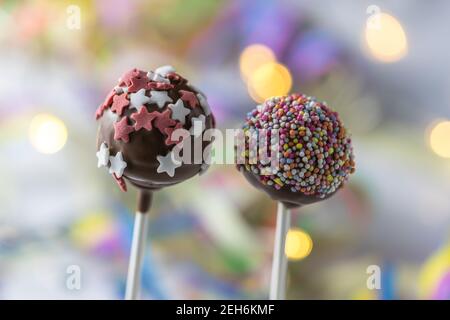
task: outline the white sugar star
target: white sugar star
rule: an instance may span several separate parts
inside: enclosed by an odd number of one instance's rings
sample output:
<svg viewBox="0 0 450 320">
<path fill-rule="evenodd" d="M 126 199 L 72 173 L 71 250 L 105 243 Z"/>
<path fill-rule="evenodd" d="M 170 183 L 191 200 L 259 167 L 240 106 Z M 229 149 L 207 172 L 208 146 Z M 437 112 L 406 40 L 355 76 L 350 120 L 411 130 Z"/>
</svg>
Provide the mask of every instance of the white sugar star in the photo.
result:
<svg viewBox="0 0 450 320">
<path fill-rule="evenodd" d="M 109 159 L 111 163 L 109 170 L 110 175 L 111 174 L 115 174 L 119 179 L 123 174 L 124 170 L 128 164 L 124 161 L 123 160 L 122 154 L 123 153 L 119 152 L 115 155 L 117 156 L 110 156 Z"/>
<path fill-rule="evenodd" d="M 160 109 L 163 108 L 166 102 L 173 102 L 173 101 L 168 95 L 166 91 L 150 91 L 151 97 L 150 95 L 149 102 L 152 103 L 156 103 Z"/>
<path fill-rule="evenodd" d="M 170 80 L 164 77 L 159 74 L 155 74 L 153 78 L 153 81 L 161 82 L 166 83 L 170 83 Z"/>
<path fill-rule="evenodd" d="M 161 76 L 165 76 L 169 73 L 175 72 L 175 68 L 169 65 L 164 65 L 166 66 L 157 67 L 159 68 L 155 69 L 155 73 L 161 75 Z"/>
<path fill-rule="evenodd" d="M 109 160 L 109 149 L 106 143 L 107 142 L 103 142 L 100 147 L 100 149 L 97 153 L 96 151 L 96 155 L 98 159 L 98 168 L 102 167 L 103 166 L 108 166 Z"/>
<path fill-rule="evenodd" d="M 114 89 L 117 94 L 121 94 L 125 92 L 126 94 L 128 91 L 128 87 L 123 87 L 118 86 L 114 87 Z"/>
<path fill-rule="evenodd" d="M 204 115 L 200 115 L 197 117 L 192 117 L 192 120 L 191 118 L 192 125 L 190 129 L 190 133 L 196 137 L 200 136 L 201 134 L 205 129 L 205 122 L 206 118 Z"/>
<path fill-rule="evenodd" d="M 130 108 L 134 108 L 140 111 L 140 107 L 144 105 L 145 104 L 150 102 L 150 97 L 146 96 L 145 92 L 147 91 L 143 88 L 144 89 L 141 89 L 135 93 L 131 93 L 130 96 Z"/>
<path fill-rule="evenodd" d="M 152 71 L 150 71 L 147 73 L 147 77 L 151 80 L 159 82 L 168 83 L 170 83 L 170 80 L 159 74 Z"/>
<path fill-rule="evenodd" d="M 211 114 L 210 107 L 205 96 L 204 95 L 199 93 L 198 95 L 197 93 L 197 97 L 200 103 L 200 104 L 203 109 L 206 116 L 207 116 Z"/>
<path fill-rule="evenodd" d="M 190 113 L 190 109 L 189 108 L 185 108 L 184 105 L 183 101 L 180 99 L 179 98 L 175 104 L 169 104 L 168 106 L 172 111 L 171 119 L 178 120 L 183 124 L 185 124 L 185 117 Z"/>
<path fill-rule="evenodd" d="M 157 169 L 158 174 L 159 173 L 166 172 L 170 177 L 174 177 L 175 169 L 181 166 L 181 161 L 177 160 L 175 160 L 173 152 L 168 152 L 166 156 L 162 156 L 158 155 L 157 159 L 160 164 Z"/>
</svg>

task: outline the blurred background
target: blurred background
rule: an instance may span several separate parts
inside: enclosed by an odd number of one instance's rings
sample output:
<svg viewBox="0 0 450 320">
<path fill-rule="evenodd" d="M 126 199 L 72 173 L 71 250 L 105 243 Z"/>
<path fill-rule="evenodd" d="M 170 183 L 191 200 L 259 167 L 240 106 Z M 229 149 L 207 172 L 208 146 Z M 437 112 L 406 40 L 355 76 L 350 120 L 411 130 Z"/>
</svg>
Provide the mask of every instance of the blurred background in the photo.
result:
<svg viewBox="0 0 450 320">
<path fill-rule="evenodd" d="M 337 110 L 354 138 L 357 169 L 349 184 L 332 199 L 294 211 L 286 248 L 289 259 L 288 299 L 450 299 L 450 78 L 449 43 L 445 37 L 450 31 L 450 1 L 366 1 L 184 0 L 0 1 L 0 298 L 117 299 L 123 298 L 135 205 L 136 189 L 122 194 L 106 170 L 97 170 L 95 110 L 123 72 L 134 67 L 149 70 L 168 63 L 206 93 L 220 129 L 240 127 L 247 112 L 267 97 L 296 91 L 316 96 Z M 147 299 L 265 299 L 268 295 L 276 206 L 267 196 L 250 187 L 232 165 L 215 165 L 204 175 L 157 193 L 152 210 L 143 279 L 143 297 Z M 380 289 L 371 290 L 367 283 L 374 265 L 380 267 Z M 66 284 L 74 267 L 81 271 L 81 287 L 77 291 Z"/>
</svg>

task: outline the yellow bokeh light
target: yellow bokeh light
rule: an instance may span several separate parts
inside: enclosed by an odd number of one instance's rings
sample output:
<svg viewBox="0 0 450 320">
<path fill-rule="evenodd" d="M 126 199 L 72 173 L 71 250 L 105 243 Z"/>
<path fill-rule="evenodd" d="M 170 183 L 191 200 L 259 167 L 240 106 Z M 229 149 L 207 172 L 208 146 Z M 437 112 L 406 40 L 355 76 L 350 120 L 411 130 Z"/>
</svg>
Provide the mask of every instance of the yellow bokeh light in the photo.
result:
<svg viewBox="0 0 450 320">
<path fill-rule="evenodd" d="M 419 280 L 419 287 L 421 298 L 426 299 L 432 299 L 433 293 L 436 289 L 439 283 L 440 279 L 444 278 L 445 274 L 450 271 L 450 243 L 443 248 L 440 249 L 429 258 L 424 265 L 420 273 Z"/>
<path fill-rule="evenodd" d="M 47 154 L 52 154 L 57 152 L 62 149 L 65 144 L 67 140 L 67 130 L 65 124 L 58 118 L 50 114 L 37 114 L 32 120 L 30 124 L 29 131 L 29 136 L 32 146 L 37 150 L 42 153 Z"/>
<path fill-rule="evenodd" d="M 304 231 L 300 229 L 290 229 L 287 234 L 286 238 L 285 251 L 286 256 L 291 260 L 299 260 L 304 258 L 308 256 L 312 250 L 313 244 L 311 237 Z"/>
<path fill-rule="evenodd" d="M 290 91 L 292 84 L 292 78 L 290 72 L 284 65 L 275 62 L 271 62 L 263 65 L 256 69 L 254 73 L 250 77 L 248 83 L 248 91 L 250 95 L 256 102 L 261 103 L 269 97 L 286 95 Z"/>
<path fill-rule="evenodd" d="M 71 231 L 71 237 L 73 238 L 74 242 L 84 247 L 89 247 L 93 245 L 97 244 L 110 235 L 114 233 L 114 229 L 115 227 L 113 221 L 108 214 L 104 213 L 94 213 L 87 216 L 81 220 L 76 223 L 73 227 Z"/>
<path fill-rule="evenodd" d="M 385 13 L 379 13 L 370 16 L 367 21 L 367 24 L 365 30 L 365 41 L 371 55 L 378 60 L 382 62 L 394 62 L 399 60 L 407 54 L 408 48 L 407 38 L 403 28 L 399 21 L 394 17 Z"/>
<path fill-rule="evenodd" d="M 361 289 L 355 292 L 351 297 L 352 300 L 375 300 L 377 299 L 377 295 L 372 291 L 366 288 L 365 289 Z"/>
<path fill-rule="evenodd" d="M 262 65 L 267 63 L 276 61 L 276 57 L 272 50 L 268 47 L 264 45 L 260 44 L 254 44 L 247 47 L 243 51 L 240 56 L 240 69 L 243 80 L 247 81 L 254 72 Z"/>
<path fill-rule="evenodd" d="M 429 138 L 429 142 L 432 149 L 436 154 L 442 157 L 446 158 L 450 158 L 450 121 L 443 121 L 436 124 L 431 130 Z"/>
</svg>

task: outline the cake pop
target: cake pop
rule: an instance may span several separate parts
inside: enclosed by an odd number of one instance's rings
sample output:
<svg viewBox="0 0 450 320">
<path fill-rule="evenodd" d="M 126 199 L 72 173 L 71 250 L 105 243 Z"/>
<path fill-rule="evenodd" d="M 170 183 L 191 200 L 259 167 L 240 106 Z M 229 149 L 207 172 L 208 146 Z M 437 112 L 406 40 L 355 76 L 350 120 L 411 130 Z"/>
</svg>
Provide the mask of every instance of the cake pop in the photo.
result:
<svg viewBox="0 0 450 320">
<path fill-rule="evenodd" d="M 263 129 L 269 131 L 277 132 L 279 138 L 270 149 L 278 153 L 278 165 L 268 164 L 259 161 L 255 163 L 249 162 L 249 153 L 244 151 L 241 155 L 245 163 L 236 164 L 238 168 L 252 185 L 268 194 L 271 198 L 279 202 L 274 258 L 274 264 L 272 272 L 271 298 L 276 299 L 282 298 L 284 294 L 284 274 L 286 263 L 284 253 L 284 247 L 285 235 L 289 226 L 289 209 L 317 202 L 329 198 L 347 181 L 349 176 L 355 169 L 355 164 L 351 139 L 341 121 L 337 112 L 333 111 L 324 103 L 318 102 L 314 98 L 299 94 L 270 98 L 249 113 L 243 128 L 244 132 Z M 248 137 L 245 142 L 248 147 Z"/>
<path fill-rule="evenodd" d="M 146 213 L 150 207 L 152 192 L 184 181 L 206 170 L 208 166 L 202 156 L 198 162 L 198 156 L 193 151 L 186 162 L 184 152 L 186 147 L 192 147 L 199 140 L 202 152 L 211 142 L 202 140 L 202 132 L 215 126 L 215 121 L 205 96 L 191 85 L 170 66 L 164 66 L 152 71 L 147 72 L 135 68 L 123 74 L 116 85 L 96 111 L 95 116 L 98 122 L 97 149 L 98 167 L 106 167 L 122 191 L 127 191 L 126 180 L 139 189 L 138 205 L 130 261 L 126 298 L 133 299 L 137 298 L 139 283 L 139 271 L 146 229 Z M 185 129 L 180 134 L 174 135 L 178 129 Z"/>
<path fill-rule="evenodd" d="M 109 171 L 114 177 L 122 190 L 126 192 L 126 186 L 124 178 L 139 188 L 153 190 L 173 185 L 188 179 L 205 169 L 205 163 L 180 163 L 172 151 L 178 142 L 171 139 L 173 132 L 177 129 L 185 129 L 189 131 L 195 122 L 201 125 L 202 131 L 214 127 L 214 119 L 211 113 L 205 96 L 196 90 L 171 67 L 165 66 L 149 72 L 134 69 L 127 72 L 120 78 L 118 84 L 107 97 L 104 103 L 98 108 L 96 115 L 99 125 L 97 140 L 98 166 L 109 166 Z M 206 148 L 209 142 L 203 142 L 201 147 Z"/>
</svg>

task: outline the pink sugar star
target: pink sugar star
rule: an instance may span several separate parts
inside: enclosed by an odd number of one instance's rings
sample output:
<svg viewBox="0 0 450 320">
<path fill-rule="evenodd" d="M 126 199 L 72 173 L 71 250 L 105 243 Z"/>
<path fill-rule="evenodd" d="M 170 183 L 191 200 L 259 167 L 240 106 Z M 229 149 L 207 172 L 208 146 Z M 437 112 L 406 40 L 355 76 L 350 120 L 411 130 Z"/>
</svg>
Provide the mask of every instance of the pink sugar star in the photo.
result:
<svg viewBox="0 0 450 320">
<path fill-rule="evenodd" d="M 169 127 L 176 125 L 177 122 L 170 117 L 171 115 L 171 111 L 172 110 L 168 109 L 163 112 L 159 113 L 155 111 L 158 115 L 154 122 L 154 126 L 164 135 L 165 134 L 164 130 Z"/>
<path fill-rule="evenodd" d="M 107 96 L 104 102 L 103 101 L 103 105 L 108 106 L 113 102 L 113 97 L 114 97 L 116 93 L 114 89 L 112 90 L 111 90 L 109 94 Z"/>
<path fill-rule="evenodd" d="M 159 82 L 153 81 L 151 81 L 147 83 L 147 89 L 151 90 L 155 89 L 160 90 L 169 90 L 174 88 L 174 85 L 173 85 L 169 83 Z"/>
<path fill-rule="evenodd" d="M 142 106 L 139 112 L 133 113 L 131 116 L 131 120 L 132 118 L 135 122 L 134 127 L 136 132 L 142 128 L 144 128 L 147 130 L 152 130 L 152 123 L 153 119 L 157 118 L 157 117 L 159 113 L 155 112 L 149 113 L 146 107 Z"/>
<path fill-rule="evenodd" d="M 179 143 L 183 138 L 184 137 L 179 137 L 178 141 L 174 140 L 172 140 L 172 135 L 175 130 L 183 128 L 183 126 L 181 123 L 177 123 L 175 127 L 169 127 L 164 129 L 164 134 L 168 135 L 167 136 L 167 138 L 165 140 L 165 144 L 168 146 Z"/>
<path fill-rule="evenodd" d="M 128 88 L 128 92 L 133 93 L 134 93 L 144 88 L 147 89 L 148 84 L 149 80 L 145 74 L 143 75 L 141 75 L 131 78 L 131 84 Z"/>
<path fill-rule="evenodd" d="M 98 120 L 103 114 L 103 112 L 108 108 L 104 106 L 106 105 L 104 105 L 103 104 L 99 106 L 96 111 L 95 115 L 95 119 Z"/>
<path fill-rule="evenodd" d="M 112 111 L 117 113 L 119 116 L 122 115 L 124 109 L 129 105 L 129 101 L 127 98 L 127 93 L 122 93 L 121 95 L 117 95 L 113 97 L 113 101 L 111 109 Z"/>
<path fill-rule="evenodd" d="M 123 177 L 118 178 L 115 173 L 113 173 L 113 177 L 121 190 L 121 191 L 126 192 L 127 192 L 127 186 L 125 181 Z"/>
<path fill-rule="evenodd" d="M 127 117 L 123 117 L 119 122 L 114 123 L 114 139 L 117 140 L 122 140 L 125 142 L 129 142 L 129 133 L 130 133 L 134 131 L 134 127 L 127 124 Z"/>
<path fill-rule="evenodd" d="M 139 70 L 136 68 L 133 69 L 128 71 L 123 74 L 119 79 L 119 86 L 128 86 L 132 85 L 131 79 L 138 77 L 145 77 L 146 75 L 147 74 L 143 71 Z"/>
<path fill-rule="evenodd" d="M 167 78 L 172 82 L 180 84 L 181 83 L 185 83 L 187 82 L 186 79 L 185 79 L 178 74 L 174 72 L 171 72 L 166 75 Z"/>
<path fill-rule="evenodd" d="M 100 105 L 96 111 L 95 115 L 96 119 L 98 119 L 102 116 L 104 111 L 110 106 L 116 93 L 115 90 L 111 90 L 111 91 L 107 96 L 104 102 Z"/>
<path fill-rule="evenodd" d="M 197 98 L 195 94 L 193 92 L 184 90 L 179 90 L 179 93 L 181 93 L 181 100 L 188 102 L 188 103 L 191 107 L 192 108 L 196 107 L 199 103 Z"/>
</svg>

